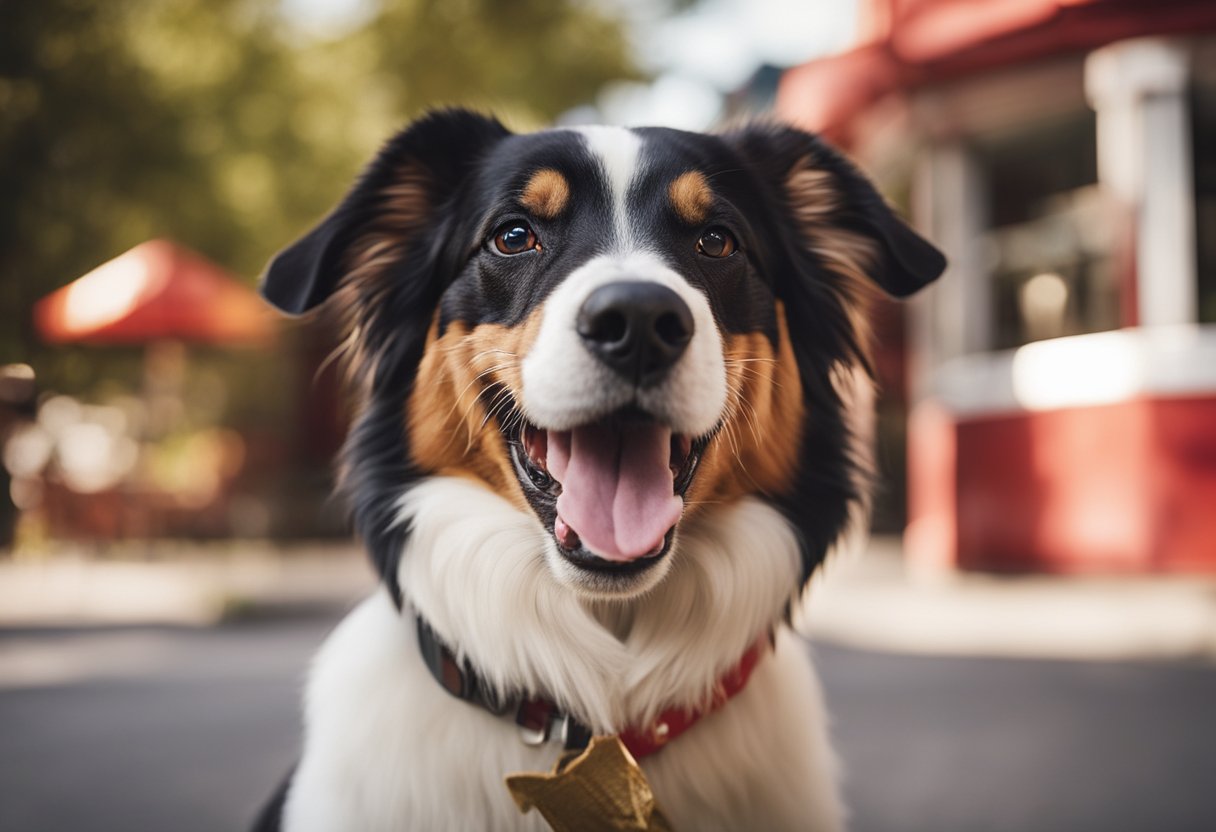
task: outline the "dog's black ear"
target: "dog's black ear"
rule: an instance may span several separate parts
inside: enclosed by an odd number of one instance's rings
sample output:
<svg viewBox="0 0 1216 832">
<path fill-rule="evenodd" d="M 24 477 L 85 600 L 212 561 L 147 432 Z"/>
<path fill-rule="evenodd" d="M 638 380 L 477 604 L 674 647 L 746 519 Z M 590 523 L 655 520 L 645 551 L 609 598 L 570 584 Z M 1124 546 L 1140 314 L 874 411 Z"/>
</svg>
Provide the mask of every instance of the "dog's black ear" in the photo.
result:
<svg viewBox="0 0 1216 832">
<path fill-rule="evenodd" d="M 786 492 L 771 497 L 800 535 L 803 583 L 854 519 L 864 512 L 871 479 L 867 442 L 855 425 L 857 386 L 865 384 L 858 369 L 871 370 L 866 305 L 876 286 L 896 297 L 907 297 L 939 276 L 946 260 L 938 250 L 907 227 L 854 165 L 820 139 L 795 128 L 760 124 L 722 137 L 738 156 L 739 167 L 761 192 L 749 220 L 766 244 L 755 249 L 758 264 L 779 299 L 801 383 L 804 417 L 797 478 Z"/>
<path fill-rule="evenodd" d="M 839 152 L 815 136 L 791 127 L 768 125 L 748 128 L 727 138 L 768 185 L 776 189 L 775 194 L 794 222 L 795 243 L 807 247 L 830 268 L 857 276 L 863 275 L 894 297 L 907 297 L 937 278 L 944 271 L 947 261 L 939 250 L 906 225 L 859 170 Z"/>
<path fill-rule="evenodd" d="M 302 314 L 329 301 L 343 331 L 350 375 L 358 393 L 357 413 L 343 447 L 339 489 L 349 503 L 353 524 L 398 606 L 403 602 L 396 569 L 409 529 L 397 521 L 399 495 L 422 473 L 414 469 L 401 422 L 429 330 L 442 294 L 468 251 L 454 230 L 479 161 L 510 133 L 496 121 L 464 110 L 447 110 L 426 115 L 389 141 L 343 200 L 318 226 L 272 259 L 262 282 L 263 295 L 287 314 Z"/>
<path fill-rule="evenodd" d="M 455 191 L 484 151 L 509 133 L 498 121 L 465 110 L 444 110 L 424 116 L 388 142 L 338 206 L 313 229 L 277 254 L 270 262 L 261 279 L 261 293 L 273 306 L 290 315 L 302 315 L 327 300 L 360 266 L 374 260 L 382 268 L 403 255 L 414 237 L 435 220 L 436 209 Z"/>
</svg>

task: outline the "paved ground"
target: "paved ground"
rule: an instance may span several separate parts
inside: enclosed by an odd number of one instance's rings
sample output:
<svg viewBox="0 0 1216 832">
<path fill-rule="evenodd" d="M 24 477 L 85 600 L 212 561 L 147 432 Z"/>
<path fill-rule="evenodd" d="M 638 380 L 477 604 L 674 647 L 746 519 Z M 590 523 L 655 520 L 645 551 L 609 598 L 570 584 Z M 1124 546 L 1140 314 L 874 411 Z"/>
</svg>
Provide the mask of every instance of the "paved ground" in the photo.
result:
<svg viewBox="0 0 1216 832">
<path fill-rule="evenodd" d="M 1183 663 L 1149 664 L 907 656 L 820 647 L 817 654 L 835 719 L 837 745 L 851 774 L 846 789 L 858 832 L 942 832 L 1138 832 L 1188 832 L 1216 828 L 1216 667 Z"/>
<path fill-rule="evenodd" d="M 296 752 L 298 687 L 309 656 L 330 625 L 325 620 L 200 629 L 178 628 L 125 628 L 54 632 L 6 632 L 0 645 L 0 743 L 0 830 L 7 832 L 52 832 L 87 829 L 97 832 L 213 831 L 242 829 Z"/>
<path fill-rule="evenodd" d="M 815 649 L 834 716 L 838 746 L 851 774 L 847 788 L 858 832 L 926 832 L 1216 830 L 1216 666 L 1183 662 L 1109 663 L 900 655 L 821 645 Z M 297 687 L 307 659 L 333 618 L 316 617 L 206 628 L 156 627 L 0 631 L 0 829 L 9 832 L 57 830 L 209 832 L 242 828 L 297 751 Z"/>
<path fill-rule="evenodd" d="M 841 553 L 831 558 L 814 580 L 800 619 L 805 631 L 832 643 L 873 650 L 941 655 L 1120 660 L 1216 660 L 1216 577 L 1147 575 L 1110 577 L 1007 576 L 916 574 L 906 569 L 897 537 L 879 537 L 867 542 L 864 556 Z M 65 544 L 39 555 L 0 560 L 0 627 L 139 624 L 207 625 L 239 613 L 294 614 L 352 604 L 374 586 L 373 572 L 355 545 L 331 542 L 280 546 L 250 541 L 189 545 L 178 541 L 111 547 L 101 554 Z"/>
</svg>

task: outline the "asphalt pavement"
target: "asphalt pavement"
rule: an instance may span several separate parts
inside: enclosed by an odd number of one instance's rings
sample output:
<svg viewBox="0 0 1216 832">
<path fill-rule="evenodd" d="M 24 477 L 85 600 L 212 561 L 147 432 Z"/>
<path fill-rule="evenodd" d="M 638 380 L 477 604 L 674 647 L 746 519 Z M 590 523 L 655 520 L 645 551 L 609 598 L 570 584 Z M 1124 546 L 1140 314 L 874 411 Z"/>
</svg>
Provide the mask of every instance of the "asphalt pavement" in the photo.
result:
<svg viewBox="0 0 1216 832">
<path fill-rule="evenodd" d="M 835 739 L 848 773 L 846 792 L 856 832 L 1022 832 L 1212 831 L 1216 822 L 1216 665 L 1198 661 L 1084 661 L 899 654 L 818 643 L 813 648 L 833 715 Z M 58 830 L 210 832 L 244 828 L 298 752 L 298 693 L 309 656 L 337 617 L 334 612 L 208 627 L 174 626 L 45 627 L 0 629 L 0 831 L 19 832 Z"/>
</svg>

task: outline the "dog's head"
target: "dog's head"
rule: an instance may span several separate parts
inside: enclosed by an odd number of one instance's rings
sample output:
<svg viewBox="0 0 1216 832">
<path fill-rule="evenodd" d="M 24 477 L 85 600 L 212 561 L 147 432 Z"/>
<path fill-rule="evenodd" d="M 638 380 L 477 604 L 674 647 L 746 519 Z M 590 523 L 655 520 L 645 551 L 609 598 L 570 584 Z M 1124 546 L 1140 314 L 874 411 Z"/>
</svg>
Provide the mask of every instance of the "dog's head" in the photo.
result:
<svg viewBox="0 0 1216 832">
<path fill-rule="evenodd" d="M 313 230 L 273 259 L 262 282 L 264 295 L 286 313 L 301 314 L 327 301 L 343 314 L 360 410 L 344 450 L 343 481 L 357 528 L 397 598 L 396 567 L 408 529 L 396 523 L 396 504 L 411 482 L 436 473 L 476 477 L 535 517 L 545 532 L 545 555 L 557 580 L 593 595 L 631 595 L 652 587 L 666 572 L 680 526 L 717 503 L 755 494 L 777 506 L 801 535 L 804 579 L 841 532 L 862 487 L 842 400 L 845 376 L 865 365 L 864 295 L 871 284 L 895 296 L 907 296 L 939 275 L 945 264 L 940 253 L 903 224 L 855 167 L 812 135 L 773 125 L 715 137 L 663 129 L 581 128 L 514 136 L 495 121 L 460 110 L 430 114 L 390 141 L 339 206 Z"/>
</svg>

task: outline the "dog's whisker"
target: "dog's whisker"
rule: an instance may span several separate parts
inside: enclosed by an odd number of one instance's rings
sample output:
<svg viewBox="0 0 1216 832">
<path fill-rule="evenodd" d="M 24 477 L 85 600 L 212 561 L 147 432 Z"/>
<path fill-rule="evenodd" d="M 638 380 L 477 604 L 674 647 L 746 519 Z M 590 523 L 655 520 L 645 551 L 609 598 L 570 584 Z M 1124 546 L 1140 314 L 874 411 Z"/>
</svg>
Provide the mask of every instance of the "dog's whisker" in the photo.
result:
<svg viewBox="0 0 1216 832">
<path fill-rule="evenodd" d="M 470 430 L 466 449 L 466 453 L 471 449 L 474 438 L 482 433 L 488 423 L 496 414 L 499 408 L 509 405 L 511 394 L 510 389 L 503 385 L 494 394 L 487 404 L 480 396 L 474 399 L 464 415 L 465 424 L 471 424 L 473 416 L 473 410 L 478 404 L 482 404 L 485 412 L 475 430 Z"/>
<path fill-rule="evenodd" d="M 485 415 L 478 427 L 478 433 L 484 430 L 489 421 L 499 415 L 499 411 L 503 408 L 509 407 L 512 398 L 511 391 L 505 387 L 499 391 L 486 409 Z M 508 414 L 509 419 L 512 414 Z"/>
<path fill-rule="evenodd" d="M 739 407 L 739 411 L 744 420 L 747 424 L 757 447 L 762 446 L 762 441 L 757 423 L 759 417 L 756 413 L 754 407 L 745 399 L 741 397 L 738 399 Z"/>
<path fill-rule="evenodd" d="M 486 369 L 472 377 L 455 398 L 453 406 L 448 412 L 445 417 L 445 421 L 450 418 L 463 401 L 470 388 L 483 378 L 488 375 L 508 369 L 516 365 L 515 361 L 493 366 Z M 468 419 L 470 408 L 476 404 L 477 398 L 474 397 L 473 404 L 462 413 L 462 418 Z"/>
<path fill-rule="evenodd" d="M 729 409 L 729 415 L 725 425 L 725 434 L 731 449 L 732 455 L 736 460 L 741 462 L 740 453 L 735 427 L 736 419 L 736 408 L 734 403 L 732 402 Z"/>
<path fill-rule="evenodd" d="M 754 368 L 743 366 L 730 368 L 739 374 L 740 379 L 745 379 L 753 381 L 766 382 L 772 385 L 775 390 L 780 390 L 784 389 L 784 385 L 774 376 L 761 373 Z"/>
<path fill-rule="evenodd" d="M 498 348 L 488 348 L 475 354 L 469 359 L 469 363 L 472 364 L 485 355 L 496 354 L 509 356 L 513 358 L 518 358 L 518 355 L 514 352 Z"/>
<path fill-rule="evenodd" d="M 727 365 L 751 363 L 765 363 L 775 365 L 779 363 L 776 359 L 765 356 L 757 356 L 753 357 L 728 357 L 723 360 Z"/>
</svg>

